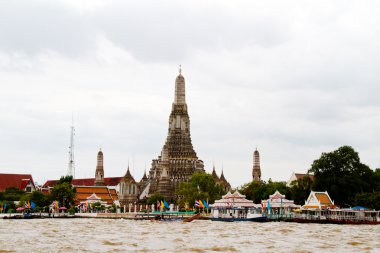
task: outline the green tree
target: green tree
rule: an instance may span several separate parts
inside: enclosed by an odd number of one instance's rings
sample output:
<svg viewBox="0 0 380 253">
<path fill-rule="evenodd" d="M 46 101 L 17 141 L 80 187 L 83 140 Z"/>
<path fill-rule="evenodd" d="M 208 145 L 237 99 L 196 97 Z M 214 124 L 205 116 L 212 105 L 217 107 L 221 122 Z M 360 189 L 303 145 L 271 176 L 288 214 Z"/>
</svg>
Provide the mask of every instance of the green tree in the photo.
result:
<svg viewBox="0 0 380 253">
<path fill-rule="evenodd" d="M 9 187 L 11 188 L 7 188 L 4 193 L 4 200 L 13 201 L 18 201 L 20 200 L 22 196 L 26 195 L 26 192 L 17 188 L 13 187 Z"/>
<path fill-rule="evenodd" d="M 74 204 L 75 192 L 75 188 L 72 187 L 70 183 L 66 182 L 62 182 L 64 183 L 59 183 L 55 185 L 51 191 L 51 199 L 59 201 L 60 204 L 63 205 L 68 208 L 72 206 Z"/>
<path fill-rule="evenodd" d="M 289 188 L 287 187 L 285 182 L 273 182 L 270 178 L 267 184 L 265 181 L 253 181 L 242 186 L 240 190 L 239 191 L 247 197 L 247 198 L 255 202 L 253 203 L 261 203 L 261 200 L 269 199 L 269 195 L 271 195 L 277 190 L 282 194 L 289 196 Z"/>
<path fill-rule="evenodd" d="M 35 203 L 37 207 L 43 207 L 47 206 L 51 204 L 51 201 L 50 194 L 44 194 L 39 191 L 33 191 L 29 196 L 29 200 L 34 202 Z"/>
<path fill-rule="evenodd" d="M 294 200 L 294 203 L 299 205 L 303 205 L 308 197 L 312 188 L 313 181 L 312 181 L 310 177 L 306 176 L 304 177 L 292 182 L 291 187 L 289 190 L 290 192 L 290 199 Z"/>
<path fill-rule="evenodd" d="M 352 205 L 355 201 L 356 194 L 361 193 L 369 192 L 373 191 L 375 187 L 374 178 L 374 172 L 366 165 L 360 162 L 359 154 L 350 146 L 342 146 L 336 150 L 328 153 L 322 153 L 321 157 L 313 162 L 309 171 L 310 172 L 314 173 L 315 179 L 313 185 L 313 189 L 319 191 L 327 191 L 338 206 L 339 205 Z"/>
<path fill-rule="evenodd" d="M 195 172 L 191 177 L 189 181 L 180 183 L 177 193 L 179 197 L 177 203 L 182 206 L 185 206 L 186 202 L 190 206 L 194 205 L 195 200 L 207 200 L 211 203 L 214 203 L 216 199 L 220 199 L 225 192 L 222 186 L 216 183 L 211 175 L 207 173 L 203 172 Z"/>
<path fill-rule="evenodd" d="M 65 175 L 67 176 L 61 176 L 61 177 L 57 183 L 58 184 L 67 183 L 71 184 L 73 179 L 73 176 L 69 175 Z"/>
<path fill-rule="evenodd" d="M 163 201 L 164 199 L 163 195 L 159 193 L 156 193 L 154 194 L 148 198 L 147 203 L 147 204 L 151 205 L 152 204 L 156 205 L 157 201 Z"/>
</svg>

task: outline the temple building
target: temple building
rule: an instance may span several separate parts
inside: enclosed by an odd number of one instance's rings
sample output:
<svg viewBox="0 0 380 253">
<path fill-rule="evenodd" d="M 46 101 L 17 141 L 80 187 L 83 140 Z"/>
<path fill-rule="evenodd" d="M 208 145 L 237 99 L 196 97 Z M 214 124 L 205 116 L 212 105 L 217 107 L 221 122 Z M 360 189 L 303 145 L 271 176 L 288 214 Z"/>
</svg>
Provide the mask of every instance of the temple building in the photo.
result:
<svg viewBox="0 0 380 253">
<path fill-rule="evenodd" d="M 0 192 L 4 192 L 8 188 L 16 188 L 20 190 L 24 191 L 28 193 L 31 193 L 37 189 L 31 174 L 12 174 L 0 173 Z"/>
<path fill-rule="evenodd" d="M 161 193 L 166 199 L 176 199 L 175 192 L 178 187 L 180 182 L 188 181 L 192 174 L 196 171 L 204 171 L 204 166 L 203 161 L 198 158 L 192 144 L 190 132 L 190 121 L 186 102 L 185 89 L 185 80 L 180 69 L 175 81 L 175 94 L 171 112 L 169 119 L 168 135 L 162 149 L 161 154 L 157 159 L 152 160 L 152 165 L 148 175 L 149 183 L 146 187 L 149 187 L 149 195 L 156 193 Z"/>
<path fill-rule="evenodd" d="M 305 205 L 302 206 L 302 209 L 321 209 L 334 208 L 336 207 L 333 200 L 330 197 L 327 191 L 323 192 L 321 192 L 311 191 L 309 195 L 309 196 L 305 202 Z"/>
<path fill-rule="evenodd" d="M 275 214 L 284 216 L 289 215 L 291 214 L 293 210 L 298 209 L 302 206 L 298 205 L 296 205 L 293 200 L 289 200 L 285 198 L 286 196 L 282 194 L 277 190 L 276 190 L 274 194 L 270 195 L 268 199 L 264 200 L 261 200 L 261 204 L 265 213 L 270 214 Z"/>
<path fill-rule="evenodd" d="M 131 174 L 130 172 L 129 165 L 126 173 L 122 179 L 120 183 L 120 187 L 119 196 L 121 204 L 124 205 L 131 203 L 135 203 L 138 199 L 139 190 L 138 185 L 134 178 Z"/>
<path fill-rule="evenodd" d="M 257 148 L 256 149 L 253 154 L 253 169 L 252 171 L 253 181 L 261 181 L 261 175 L 260 160 L 260 156 L 258 151 Z"/>
<path fill-rule="evenodd" d="M 231 190 L 231 186 L 227 180 L 225 179 L 224 175 L 223 170 L 222 170 L 220 178 L 217 174 L 215 168 L 215 166 L 213 166 L 212 176 L 216 184 L 221 185 L 226 192 L 232 191 Z"/>
<path fill-rule="evenodd" d="M 96 186 L 100 186 L 104 185 L 104 176 L 103 159 L 103 154 L 101 150 L 98 152 L 97 159 L 97 164 L 95 174 L 95 182 L 94 182 Z"/>
</svg>

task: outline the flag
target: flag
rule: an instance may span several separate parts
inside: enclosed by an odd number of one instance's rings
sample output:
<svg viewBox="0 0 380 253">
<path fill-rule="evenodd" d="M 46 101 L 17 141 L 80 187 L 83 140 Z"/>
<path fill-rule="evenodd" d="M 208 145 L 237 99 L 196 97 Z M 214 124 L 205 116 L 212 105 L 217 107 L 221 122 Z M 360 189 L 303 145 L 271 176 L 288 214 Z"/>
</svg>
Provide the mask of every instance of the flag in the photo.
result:
<svg viewBox="0 0 380 253">
<path fill-rule="evenodd" d="M 30 206 L 32 209 L 36 208 L 36 204 L 32 201 L 31 200 Z"/>
<path fill-rule="evenodd" d="M 204 208 L 205 207 L 200 199 L 199 201 L 198 201 L 201 207 Z"/>
<path fill-rule="evenodd" d="M 199 202 L 200 201 L 195 200 L 195 205 L 194 203 L 195 207 L 196 207 L 200 208 L 201 206 Z"/>
<path fill-rule="evenodd" d="M 159 206 L 163 209 L 165 206 L 162 200 L 161 199 L 161 204 L 160 202 L 161 205 Z"/>
<path fill-rule="evenodd" d="M 4 211 L 6 209 L 7 205 L 8 204 L 4 203 Z"/>
<path fill-rule="evenodd" d="M 205 200 L 203 200 L 203 204 L 205 208 L 209 208 L 209 206 Z"/>
<path fill-rule="evenodd" d="M 160 209 L 161 205 L 159 200 L 158 199 L 156 205 L 157 209 Z"/>
<path fill-rule="evenodd" d="M 164 204 L 165 208 L 170 209 L 170 207 L 166 201 L 167 200 L 164 200 Z"/>
</svg>

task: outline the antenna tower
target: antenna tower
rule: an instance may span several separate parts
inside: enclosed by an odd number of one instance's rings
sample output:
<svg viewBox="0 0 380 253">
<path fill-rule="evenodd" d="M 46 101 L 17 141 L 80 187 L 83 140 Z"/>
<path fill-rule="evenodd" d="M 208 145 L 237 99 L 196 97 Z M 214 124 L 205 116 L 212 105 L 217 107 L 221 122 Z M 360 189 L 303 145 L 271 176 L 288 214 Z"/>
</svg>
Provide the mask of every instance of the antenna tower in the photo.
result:
<svg viewBox="0 0 380 253">
<path fill-rule="evenodd" d="M 67 175 L 72 176 L 74 179 L 75 177 L 75 170 L 74 153 L 74 140 L 75 130 L 74 126 L 73 117 L 72 118 L 72 122 L 70 138 L 69 154 L 69 158 L 68 169 Z"/>
</svg>

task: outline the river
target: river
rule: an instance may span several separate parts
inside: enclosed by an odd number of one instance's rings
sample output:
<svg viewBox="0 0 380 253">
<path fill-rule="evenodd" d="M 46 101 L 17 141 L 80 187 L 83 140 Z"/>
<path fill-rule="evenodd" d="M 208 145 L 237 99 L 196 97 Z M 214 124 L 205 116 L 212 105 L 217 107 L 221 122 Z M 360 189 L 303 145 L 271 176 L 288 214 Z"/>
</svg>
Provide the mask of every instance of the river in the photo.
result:
<svg viewBox="0 0 380 253">
<path fill-rule="evenodd" d="M 197 220 L 190 223 L 177 222 L 145 221 L 138 221 L 119 219 L 44 219 L 22 220 L 0 220 L 0 252 L 380 252 L 380 225 L 357 225 L 303 224 L 280 222 L 257 223 L 249 222 L 217 222 Z"/>
</svg>

